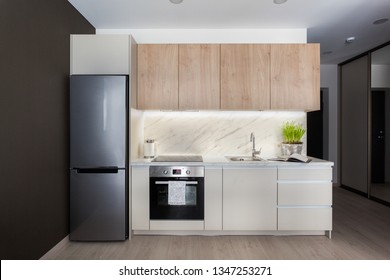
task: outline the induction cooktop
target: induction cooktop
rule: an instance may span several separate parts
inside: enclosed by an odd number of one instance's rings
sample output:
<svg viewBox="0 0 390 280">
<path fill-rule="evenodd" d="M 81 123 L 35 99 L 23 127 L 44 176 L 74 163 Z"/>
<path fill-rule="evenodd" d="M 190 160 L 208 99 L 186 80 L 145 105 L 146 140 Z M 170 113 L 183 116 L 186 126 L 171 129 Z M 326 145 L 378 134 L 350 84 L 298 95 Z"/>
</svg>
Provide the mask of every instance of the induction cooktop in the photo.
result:
<svg viewBox="0 0 390 280">
<path fill-rule="evenodd" d="M 203 159 L 201 155 L 160 155 L 158 156 L 151 161 L 155 162 L 203 162 Z"/>
</svg>

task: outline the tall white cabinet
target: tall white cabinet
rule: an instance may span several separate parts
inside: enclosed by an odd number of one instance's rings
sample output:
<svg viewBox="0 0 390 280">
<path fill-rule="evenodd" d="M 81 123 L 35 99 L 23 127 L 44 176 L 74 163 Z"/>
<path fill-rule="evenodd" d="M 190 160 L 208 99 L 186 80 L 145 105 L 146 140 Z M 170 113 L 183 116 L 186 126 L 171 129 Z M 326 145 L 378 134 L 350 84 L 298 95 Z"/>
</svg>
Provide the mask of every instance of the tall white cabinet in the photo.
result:
<svg viewBox="0 0 390 280">
<path fill-rule="evenodd" d="M 129 35 L 83 35 L 75 34 L 70 36 L 70 75 L 129 75 L 129 82 L 130 108 L 136 108 L 137 56 L 137 45 L 133 38 Z M 132 207 L 132 202 L 131 191 L 129 193 L 129 220 L 130 230 L 132 227 L 132 216 L 137 227 L 145 228 L 149 228 L 149 221 L 145 224 L 142 216 L 136 215 L 132 215 L 131 211 Z M 142 169 L 137 169 L 132 171 L 139 180 L 133 184 L 137 187 L 148 187 L 148 183 L 141 180 L 149 175 Z M 129 129 L 130 133 L 129 138 L 135 137 L 138 133 L 129 122 Z M 132 141 L 130 151 L 137 151 L 137 145 L 136 141 Z M 137 196 L 143 194 L 144 189 L 135 189 L 142 194 L 137 193 Z M 128 113 L 133 115 L 133 109 Z M 138 201 L 135 201 L 137 207 L 144 207 L 137 205 Z M 132 178 L 130 170 L 129 178 Z M 131 190 L 131 179 L 129 188 Z M 132 158 L 131 153 L 128 158 Z"/>
</svg>

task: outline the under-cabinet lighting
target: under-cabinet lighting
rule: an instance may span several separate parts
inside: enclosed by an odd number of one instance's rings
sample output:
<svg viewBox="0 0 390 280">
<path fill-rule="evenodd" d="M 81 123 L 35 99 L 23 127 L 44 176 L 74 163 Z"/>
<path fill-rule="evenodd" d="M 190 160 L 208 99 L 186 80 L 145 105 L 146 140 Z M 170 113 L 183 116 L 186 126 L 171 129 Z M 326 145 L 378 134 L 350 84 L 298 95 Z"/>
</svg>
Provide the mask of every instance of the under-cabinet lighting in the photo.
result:
<svg viewBox="0 0 390 280">
<path fill-rule="evenodd" d="M 168 0 L 172 3 L 175 4 L 179 4 L 183 2 L 183 0 Z"/>
<path fill-rule="evenodd" d="M 274 0 L 272 1 L 276 4 L 283 4 L 287 2 L 287 0 Z"/>
</svg>

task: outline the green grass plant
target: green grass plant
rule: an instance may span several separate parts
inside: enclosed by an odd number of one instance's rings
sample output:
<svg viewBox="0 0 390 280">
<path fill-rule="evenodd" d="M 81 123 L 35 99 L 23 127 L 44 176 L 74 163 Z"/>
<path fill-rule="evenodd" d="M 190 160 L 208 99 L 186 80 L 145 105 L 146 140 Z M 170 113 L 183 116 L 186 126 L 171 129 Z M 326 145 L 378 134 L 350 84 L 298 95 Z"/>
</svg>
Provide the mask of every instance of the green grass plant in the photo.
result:
<svg viewBox="0 0 390 280">
<path fill-rule="evenodd" d="M 301 124 L 298 124 L 294 122 L 285 122 L 282 129 L 283 130 L 284 142 L 282 143 L 293 144 L 302 144 L 301 139 L 306 131 L 302 126 Z"/>
</svg>

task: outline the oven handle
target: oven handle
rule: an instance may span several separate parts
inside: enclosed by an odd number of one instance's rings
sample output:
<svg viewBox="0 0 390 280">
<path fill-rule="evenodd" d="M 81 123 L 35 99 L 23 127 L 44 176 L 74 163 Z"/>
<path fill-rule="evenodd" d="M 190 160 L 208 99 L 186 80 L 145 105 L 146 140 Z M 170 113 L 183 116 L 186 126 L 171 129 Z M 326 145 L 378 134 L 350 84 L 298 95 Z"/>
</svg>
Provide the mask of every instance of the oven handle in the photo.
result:
<svg viewBox="0 0 390 280">
<path fill-rule="evenodd" d="M 155 181 L 154 184 L 159 185 L 169 184 L 167 183 L 170 181 Z M 184 182 L 187 184 L 195 184 L 195 185 L 199 183 L 196 181 L 181 181 Z"/>
</svg>

